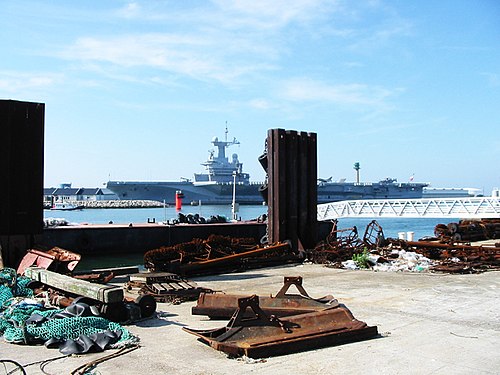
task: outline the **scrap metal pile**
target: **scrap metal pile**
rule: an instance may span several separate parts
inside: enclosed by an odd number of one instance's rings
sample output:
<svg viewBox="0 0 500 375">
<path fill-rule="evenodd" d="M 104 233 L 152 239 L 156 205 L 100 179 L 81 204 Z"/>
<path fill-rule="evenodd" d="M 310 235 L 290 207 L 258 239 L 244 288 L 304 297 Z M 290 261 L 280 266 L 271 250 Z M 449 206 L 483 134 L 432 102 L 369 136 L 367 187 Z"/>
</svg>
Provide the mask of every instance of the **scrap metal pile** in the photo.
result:
<svg viewBox="0 0 500 375">
<path fill-rule="evenodd" d="M 435 227 L 434 232 L 435 236 L 444 242 L 459 241 L 479 241 L 491 239 L 500 239 L 500 219 L 484 219 L 482 220 L 461 220 L 457 223 L 453 222 L 446 225 L 444 224 L 439 224 Z"/>
<path fill-rule="evenodd" d="M 151 250 L 145 253 L 144 258 L 145 267 L 152 272 L 171 272 L 183 275 L 205 274 L 209 273 L 228 272 L 245 269 L 286 263 L 288 261 L 296 261 L 300 256 L 292 252 L 288 243 L 281 243 L 265 246 L 260 245 L 252 238 L 235 238 L 218 235 L 211 235 L 205 240 L 196 238 L 189 242 Z"/>
<path fill-rule="evenodd" d="M 227 326 L 210 330 L 197 330 L 184 327 L 184 330 L 199 337 L 201 341 L 231 356 L 244 356 L 255 358 L 274 356 L 373 338 L 379 336 L 377 328 L 355 318 L 349 309 L 330 295 L 319 298 L 311 298 L 302 285 L 302 277 L 285 277 L 283 287 L 275 296 L 233 295 L 197 287 L 195 283 L 174 274 L 165 272 L 150 272 L 130 274 L 125 287 L 88 281 L 102 280 L 101 275 L 85 274 L 71 276 L 63 273 L 71 273 L 80 259 L 79 255 L 56 247 L 47 252 L 32 250 L 26 255 L 17 271 L 13 269 L 0 270 L 0 306 L 7 309 L 0 312 L 0 333 L 8 342 L 31 344 L 43 342 L 48 347 L 58 347 L 63 354 L 84 353 L 99 351 L 109 348 L 138 348 L 138 339 L 118 323 L 130 323 L 146 317 L 153 317 L 156 310 L 156 301 L 173 302 L 173 296 L 183 301 L 198 299 L 197 305 L 192 308 L 193 315 L 205 315 L 213 319 L 229 319 Z M 184 248 L 208 248 L 210 254 L 222 255 L 222 257 L 200 261 L 207 262 L 234 257 L 239 261 L 257 251 L 260 265 L 261 256 L 282 257 L 289 249 L 288 243 L 255 248 L 247 238 L 237 240 L 213 235 L 208 241 L 195 241 Z M 294 295 L 289 292 L 290 287 L 295 287 L 299 293 Z M 198 258 L 191 254 L 194 261 L 185 265 L 196 264 Z M 48 269 L 58 269 L 59 273 Z"/>
<path fill-rule="evenodd" d="M 461 243 L 444 243 L 437 241 L 421 241 L 413 242 L 409 241 L 393 240 L 391 245 L 405 249 L 409 249 L 430 259 L 435 260 L 435 264 L 429 269 L 433 271 L 437 271 L 455 273 L 476 273 L 491 270 L 500 269 L 500 247 L 498 242 L 493 246 L 474 246 Z"/>
<path fill-rule="evenodd" d="M 383 247 L 386 243 L 382 227 L 374 220 L 367 225 L 363 238 L 359 238 L 358 230 L 356 226 L 344 229 L 338 229 L 338 222 L 334 219 L 331 231 L 325 240 L 319 242 L 317 246 L 308 253 L 308 259 L 315 263 L 327 263 L 341 267 L 341 262 L 351 259 L 353 255 L 362 253 L 364 249 L 373 250 Z"/>
<path fill-rule="evenodd" d="M 200 295 L 197 305 L 192 310 L 193 314 L 206 315 L 212 318 L 231 318 L 225 327 L 207 330 L 199 330 L 183 327 L 184 330 L 199 337 L 201 341 L 215 349 L 226 353 L 231 356 L 246 356 L 252 358 L 268 357 L 369 339 L 378 336 L 377 327 L 355 319 L 349 309 L 331 296 L 315 299 L 311 298 L 303 288 L 301 277 L 285 277 L 283 287 L 275 297 L 230 295 L 221 293 Z M 297 288 L 300 294 L 287 294 L 288 290 L 294 284 Z"/>
<path fill-rule="evenodd" d="M 439 224 L 435 226 L 434 233 L 436 237 L 434 241 L 405 241 L 391 240 L 392 246 L 398 246 L 406 250 L 410 249 L 430 259 L 435 260 L 435 264 L 431 268 L 432 271 L 437 271 L 459 273 L 472 273 L 488 271 L 489 270 L 500 269 L 500 242 L 475 245 L 470 243 L 474 241 L 494 240 L 500 238 L 500 220 L 496 219 L 483 219 L 481 220 L 461 220 L 457 223 Z"/>
<path fill-rule="evenodd" d="M 500 224 L 499 220 L 463 221 L 459 223 L 438 224 L 435 229 L 436 238 L 425 241 L 408 241 L 397 239 L 385 239 L 382 228 L 374 220 L 368 225 L 363 238 L 359 238 L 357 227 L 338 230 L 336 221 L 328 237 L 308 253 L 308 259 L 315 263 L 328 264 L 335 267 L 344 268 L 370 268 L 377 271 L 432 271 L 462 273 L 473 273 L 496 269 L 500 269 L 500 242 L 493 245 L 474 245 L 464 242 L 458 242 L 456 238 L 480 240 L 487 238 L 498 238 Z"/>
</svg>

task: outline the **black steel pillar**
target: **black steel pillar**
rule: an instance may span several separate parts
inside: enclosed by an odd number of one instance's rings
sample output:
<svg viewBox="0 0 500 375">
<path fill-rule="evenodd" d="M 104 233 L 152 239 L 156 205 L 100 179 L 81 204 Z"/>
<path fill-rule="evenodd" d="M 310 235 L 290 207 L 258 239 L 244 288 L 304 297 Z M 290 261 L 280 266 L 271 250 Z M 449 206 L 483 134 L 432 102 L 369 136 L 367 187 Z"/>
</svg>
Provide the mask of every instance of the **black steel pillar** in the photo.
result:
<svg viewBox="0 0 500 375">
<path fill-rule="evenodd" d="M 35 234 L 41 233 L 43 228 L 43 176 L 44 154 L 44 121 L 45 105 L 41 103 L 26 102 L 10 100 L 0 100 L 0 250 L 3 254 L 3 259 L 6 266 L 15 266 L 16 258 L 30 246 L 29 238 Z"/>
<path fill-rule="evenodd" d="M 317 134 L 279 129 L 272 129 L 268 131 L 267 142 L 268 203 L 268 241 L 272 243 L 289 240 L 294 250 L 302 248 L 312 248 L 316 245 L 317 225 Z"/>
</svg>

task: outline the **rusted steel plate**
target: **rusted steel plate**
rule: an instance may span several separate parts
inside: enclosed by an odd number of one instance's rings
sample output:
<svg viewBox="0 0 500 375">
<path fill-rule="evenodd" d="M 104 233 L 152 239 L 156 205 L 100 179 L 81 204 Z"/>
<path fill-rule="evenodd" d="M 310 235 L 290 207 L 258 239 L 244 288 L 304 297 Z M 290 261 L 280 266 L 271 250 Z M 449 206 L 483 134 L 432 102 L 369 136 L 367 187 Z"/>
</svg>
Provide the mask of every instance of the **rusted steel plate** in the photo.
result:
<svg viewBox="0 0 500 375">
<path fill-rule="evenodd" d="M 23 274 L 28 267 L 34 266 L 54 271 L 69 272 L 73 270 L 79 262 L 81 258 L 80 254 L 75 253 L 58 247 L 54 247 L 47 251 L 42 251 L 35 249 L 29 249 L 18 267 L 17 272 L 19 274 Z"/>
<path fill-rule="evenodd" d="M 294 315 L 323 310 L 329 308 L 338 306 L 338 301 L 331 295 L 315 299 L 311 298 L 302 286 L 302 277 L 285 277 L 283 286 L 276 296 L 259 296 L 259 302 L 260 308 L 269 315 L 273 315 L 280 317 Z M 192 308 L 192 315 L 204 315 L 208 316 L 212 319 L 230 319 L 238 308 L 238 300 L 247 296 L 221 293 L 201 293 L 198 299 L 197 305 Z M 299 292 L 299 294 L 288 294 L 287 292 L 293 284 Z M 244 317 L 249 317 L 254 316 L 252 309 L 246 309 L 244 313 Z"/>
<path fill-rule="evenodd" d="M 259 299 L 256 295 L 246 298 L 239 298 L 238 303 L 238 308 L 226 327 L 210 330 L 196 330 L 184 327 L 184 330 L 199 337 L 201 341 L 218 350 L 233 356 L 247 356 L 253 358 L 259 358 L 280 355 L 373 338 L 378 335 L 377 326 L 369 326 L 365 323 L 354 318 L 350 311 L 345 306 L 339 306 L 315 312 L 280 318 L 267 315 L 259 306 Z M 244 318 L 244 312 L 247 308 L 251 308 L 255 314 L 255 318 Z"/>
</svg>

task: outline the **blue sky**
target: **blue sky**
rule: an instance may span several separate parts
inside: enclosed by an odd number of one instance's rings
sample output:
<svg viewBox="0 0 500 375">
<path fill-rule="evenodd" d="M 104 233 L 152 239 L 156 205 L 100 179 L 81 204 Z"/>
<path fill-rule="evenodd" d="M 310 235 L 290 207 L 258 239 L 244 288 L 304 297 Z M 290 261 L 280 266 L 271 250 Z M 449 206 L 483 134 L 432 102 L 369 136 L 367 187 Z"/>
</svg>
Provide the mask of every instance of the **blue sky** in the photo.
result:
<svg viewBox="0 0 500 375">
<path fill-rule="evenodd" d="M 0 62 L 0 98 L 45 102 L 45 187 L 70 182 L 75 186 L 100 186 L 108 180 L 176 180 L 202 171 L 214 136 L 223 137 L 226 121 L 230 138 L 236 137 L 242 145 L 232 147 L 254 180 L 265 179 L 257 158 L 263 150 L 268 128 L 280 128 L 318 133 L 318 176 L 325 178 L 355 180 L 354 162 L 361 162 L 361 181 L 376 181 L 390 176 L 406 182 L 414 174 L 414 181 L 429 182 L 436 187 L 478 187 L 488 193 L 500 183 L 500 2 L 495 0 L 391 1 L 280 0 L 204 1 L 2 1 L 0 10 L 2 55 Z"/>
</svg>

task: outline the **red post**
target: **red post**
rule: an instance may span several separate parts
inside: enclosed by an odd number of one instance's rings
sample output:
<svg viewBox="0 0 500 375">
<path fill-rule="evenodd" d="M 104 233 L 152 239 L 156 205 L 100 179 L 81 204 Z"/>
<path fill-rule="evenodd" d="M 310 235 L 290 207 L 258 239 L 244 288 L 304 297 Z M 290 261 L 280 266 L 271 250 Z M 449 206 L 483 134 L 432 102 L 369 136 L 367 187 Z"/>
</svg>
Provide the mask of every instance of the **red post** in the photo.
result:
<svg viewBox="0 0 500 375">
<path fill-rule="evenodd" d="M 182 208 L 182 200 L 184 197 L 182 191 L 178 190 L 177 192 L 176 190 L 175 203 L 176 207 L 176 211 L 180 211 Z"/>
</svg>

